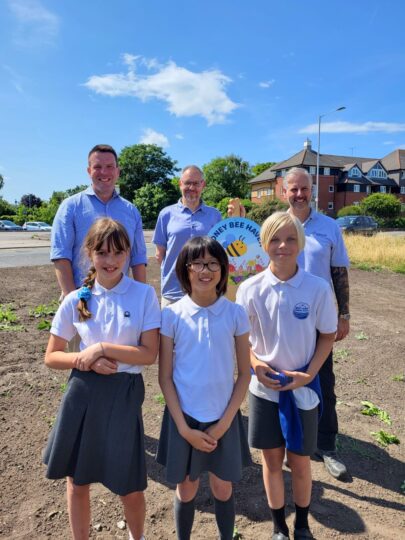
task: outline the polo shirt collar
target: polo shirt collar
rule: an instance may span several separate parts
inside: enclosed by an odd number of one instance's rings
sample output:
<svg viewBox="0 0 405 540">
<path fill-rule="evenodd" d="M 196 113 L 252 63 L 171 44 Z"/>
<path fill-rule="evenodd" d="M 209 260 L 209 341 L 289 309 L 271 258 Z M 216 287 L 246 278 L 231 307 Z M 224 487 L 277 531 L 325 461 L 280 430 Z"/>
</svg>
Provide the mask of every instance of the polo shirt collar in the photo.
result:
<svg viewBox="0 0 405 540">
<path fill-rule="evenodd" d="M 106 293 L 108 294 L 112 293 L 124 295 L 127 292 L 131 282 L 131 279 L 124 275 L 120 281 L 116 286 L 111 289 L 107 289 L 100 285 L 96 280 L 92 288 L 92 294 L 96 295 L 101 295 Z"/>
<path fill-rule="evenodd" d="M 299 288 L 303 280 L 304 276 L 304 272 L 302 268 L 298 267 L 298 271 L 296 273 L 293 277 L 286 281 L 282 281 L 273 274 L 269 267 L 264 271 L 267 275 L 266 276 L 272 286 L 274 286 L 279 284 L 284 283 L 291 286 L 295 288 Z"/>
<path fill-rule="evenodd" d="M 182 300 L 185 312 L 192 316 L 196 314 L 200 311 L 204 309 L 208 310 L 212 314 L 217 316 L 221 313 L 225 306 L 226 299 L 222 296 L 218 298 L 216 302 L 208 306 L 200 306 L 193 301 L 189 295 L 185 295 Z"/>
<path fill-rule="evenodd" d="M 87 195 L 98 197 L 95 192 L 91 184 L 83 193 L 84 193 Z M 115 188 L 114 189 L 112 196 L 110 200 L 114 198 L 119 196 Z M 106 204 L 105 202 L 104 204 Z"/>
<path fill-rule="evenodd" d="M 182 211 L 188 211 L 194 213 L 198 211 L 202 211 L 204 214 L 206 211 L 207 206 L 200 198 L 200 204 L 197 208 L 197 209 L 193 211 L 183 204 L 180 198 L 177 204 L 178 208 Z"/>
</svg>

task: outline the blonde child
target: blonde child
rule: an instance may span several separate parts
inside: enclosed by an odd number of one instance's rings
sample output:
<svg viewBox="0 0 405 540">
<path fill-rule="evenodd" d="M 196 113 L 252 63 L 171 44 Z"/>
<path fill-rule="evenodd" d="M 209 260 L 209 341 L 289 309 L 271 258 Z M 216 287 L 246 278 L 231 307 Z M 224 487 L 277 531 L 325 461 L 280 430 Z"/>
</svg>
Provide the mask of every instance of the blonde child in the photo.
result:
<svg viewBox="0 0 405 540">
<path fill-rule="evenodd" d="M 245 310 L 224 298 L 228 276 L 228 261 L 225 251 L 218 242 L 208 237 L 194 237 L 185 244 L 177 260 L 176 273 L 186 295 L 182 299 L 163 310 L 159 359 L 159 380 L 167 405 L 165 410 L 158 450 L 157 461 L 167 467 L 167 481 L 177 484 L 174 507 L 177 535 L 178 540 L 188 540 L 191 534 L 194 516 L 194 501 L 199 485 L 199 477 L 203 471 L 208 471 L 210 487 L 214 497 L 215 513 L 221 540 L 232 540 L 235 515 L 232 482 L 240 480 L 243 467 L 251 463 L 250 456 L 239 410 L 250 380 L 249 350 L 248 336 L 249 324 Z M 234 381 L 235 353 L 237 366 L 237 377 Z"/>
<path fill-rule="evenodd" d="M 308 515 L 312 486 L 310 456 L 317 448 L 317 425 L 321 407 L 321 399 L 318 372 L 333 346 L 337 324 L 337 314 L 329 284 L 324 280 L 297 268 L 297 257 L 305 244 L 305 235 L 301 224 L 298 219 L 286 212 L 276 212 L 263 223 L 260 235 L 262 246 L 270 256 L 270 265 L 266 270 L 242 283 L 238 291 L 237 300 L 248 312 L 251 324 L 251 362 L 254 372 L 249 389 L 249 446 L 262 450 L 263 479 L 274 527 L 272 540 L 284 540 L 290 537 L 285 518 L 285 500 L 282 468 L 285 449 L 291 469 L 293 494 L 296 510 L 294 529 L 294 540 L 313 539 L 308 523 Z"/>
<path fill-rule="evenodd" d="M 120 223 L 109 218 L 101 218 L 94 223 L 86 236 L 83 249 L 92 264 L 82 288 L 67 295 L 54 317 L 44 363 L 50 368 L 72 370 L 64 397 L 44 454 L 44 462 L 47 466 L 47 477 L 51 479 L 67 478 L 67 504 L 72 535 L 75 540 L 88 539 L 90 522 L 90 483 L 99 482 L 121 498 L 131 537 L 138 540 L 143 538 L 145 504 L 143 492 L 146 487 L 146 474 L 142 414 L 141 407 L 144 399 L 143 366 L 152 364 L 157 357 L 160 321 L 159 305 L 153 288 L 122 275 L 130 248 L 128 234 Z M 77 333 L 81 340 L 79 353 L 64 352 L 66 344 Z"/>
</svg>

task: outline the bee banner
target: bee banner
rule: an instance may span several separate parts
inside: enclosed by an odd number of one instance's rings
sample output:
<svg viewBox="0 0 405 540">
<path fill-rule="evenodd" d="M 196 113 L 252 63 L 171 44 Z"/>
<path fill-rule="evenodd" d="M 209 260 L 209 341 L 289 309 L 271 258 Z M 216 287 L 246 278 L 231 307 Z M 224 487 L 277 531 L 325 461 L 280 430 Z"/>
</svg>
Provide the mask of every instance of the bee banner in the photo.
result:
<svg viewBox="0 0 405 540">
<path fill-rule="evenodd" d="M 269 263 L 269 258 L 266 252 L 262 249 L 260 241 L 260 226 L 253 221 L 242 217 L 233 217 L 222 220 L 218 223 L 209 231 L 208 236 L 218 241 L 224 248 L 228 256 L 229 262 L 229 284 L 237 285 L 249 277 L 258 273 L 265 269 Z"/>
</svg>

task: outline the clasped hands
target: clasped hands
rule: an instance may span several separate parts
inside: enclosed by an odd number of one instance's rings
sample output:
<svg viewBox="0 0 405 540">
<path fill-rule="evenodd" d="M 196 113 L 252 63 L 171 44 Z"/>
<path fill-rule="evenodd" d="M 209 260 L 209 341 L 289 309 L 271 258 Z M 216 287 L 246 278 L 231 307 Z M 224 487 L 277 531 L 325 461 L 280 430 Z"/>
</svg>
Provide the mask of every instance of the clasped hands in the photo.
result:
<svg viewBox="0 0 405 540">
<path fill-rule="evenodd" d="M 88 347 L 80 352 L 77 356 L 74 362 L 74 367 L 81 371 L 94 371 L 99 374 L 107 375 L 116 373 L 117 369 L 117 361 L 110 359 L 105 356 L 104 348 L 101 342 L 99 342 Z"/>
<path fill-rule="evenodd" d="M 278 372 L 274 370 L 267 365 L 256 365 L 255 372 L 258 380 L 266 387 L 276 391 L 282 391 L 293 390 L 306 385 L 312 381 L 313 377 L 309 374 L 304 372 L 299 371 L 295 371 L 281 370 L 287 376 L 292 377 L 293 381 L 283 386 L 281 385 L 280 381 L 268 377 L 267 373 L 277 374 Z"/>
</svg>

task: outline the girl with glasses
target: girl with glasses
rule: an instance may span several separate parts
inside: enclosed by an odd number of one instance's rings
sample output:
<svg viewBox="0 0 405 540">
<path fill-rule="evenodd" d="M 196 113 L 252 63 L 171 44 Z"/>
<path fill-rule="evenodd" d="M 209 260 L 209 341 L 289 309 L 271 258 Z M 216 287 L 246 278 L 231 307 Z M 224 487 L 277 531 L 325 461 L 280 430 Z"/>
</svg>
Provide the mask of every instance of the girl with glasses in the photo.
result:
<svg viewBox="0 0 405 540">
<path fill-rule="evenodd" d="M 250 380 L 249 341 L 249 322 L 245 310 L 225 298 L 228 275 L 228 261 L 225 251 L 217 241 L 207 237 L 194 237 L 185 244 L 177 260 L 176 273 L 185 295 L 181 300 L 163 309 L 159 361 L 159 380 L 166 402 L 157 457 L 157 461 L 165 466 L 168 481 L 177 484 L 174 507 L 177 535 L 178 540 L 190 539 L 194 517 L 194 503 L 199 485 L 199 477 L 203 471 L 208 471 L 210 487 L 214 497 L 216 519 L 221 539 L 231 540 L 233 536 L 235 514 L 232 483 L 241 479 L 242 468 L 251 464 L 250 456 L 239 408 L 243 400 Z M 234 381 L 234 361 L 236 355 L 237 375 Z"/>
</svg>

